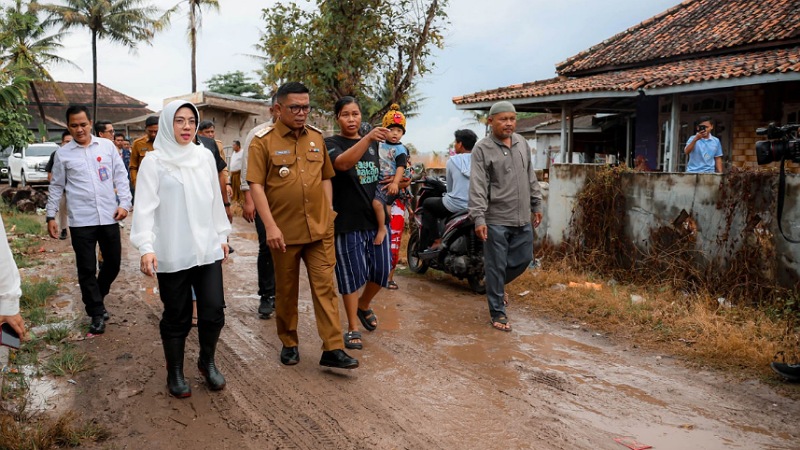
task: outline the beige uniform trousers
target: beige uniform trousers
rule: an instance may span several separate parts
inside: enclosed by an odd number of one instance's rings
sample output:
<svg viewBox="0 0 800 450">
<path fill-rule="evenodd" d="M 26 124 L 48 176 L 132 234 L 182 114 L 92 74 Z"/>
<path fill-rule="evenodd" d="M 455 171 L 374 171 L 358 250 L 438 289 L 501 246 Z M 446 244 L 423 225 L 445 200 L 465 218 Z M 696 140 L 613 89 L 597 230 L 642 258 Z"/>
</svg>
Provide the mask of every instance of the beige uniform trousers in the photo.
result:
<svg viewBox="0 0 800 450">
<path fill-rule="evenodd" d="M 339 301 L 334 288 L 334 272 L 335 258 L 334 237 L 332 232 L 323 239 L 306 244 L 286 245 L 286 252 L 272 249 L 276 283 L 276 323 L 277 333 L 284 346 L 293 347 L 298 345 L 298 336 L 297 332 L 300 264 L 301 259 L 306 264 L 318 333 L 323 342 L 323 351 L 343 349 L 344 345 L 338 307 Z"/>
</svg>

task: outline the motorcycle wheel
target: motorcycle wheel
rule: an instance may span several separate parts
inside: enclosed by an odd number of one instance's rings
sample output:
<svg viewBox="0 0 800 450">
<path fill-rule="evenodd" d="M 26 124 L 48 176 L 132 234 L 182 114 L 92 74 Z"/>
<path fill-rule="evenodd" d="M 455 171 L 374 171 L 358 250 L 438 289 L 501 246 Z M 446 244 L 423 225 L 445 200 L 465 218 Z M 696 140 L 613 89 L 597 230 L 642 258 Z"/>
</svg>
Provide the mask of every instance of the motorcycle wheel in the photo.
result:
<svg viewBox="0 0 800 450">
<path fill-rule="evenodd" d="M 482 277 L 474 276 L 470 276 L 467 280 L 471 289 L 477 294 L 484 295 L 486 292 L 486 288 L 485 279 Z"/>
<path fill-rule="evenodd" d="M 428 268 L 428 264 L 420 260 L 421 259 L 417 256 L 419 249 L 419 237 L 417 232 L 413 229 L 407 245 L 407 256 L 408 266 L 411 271 L 418 274 L 424 274 Z"/>
</svg>

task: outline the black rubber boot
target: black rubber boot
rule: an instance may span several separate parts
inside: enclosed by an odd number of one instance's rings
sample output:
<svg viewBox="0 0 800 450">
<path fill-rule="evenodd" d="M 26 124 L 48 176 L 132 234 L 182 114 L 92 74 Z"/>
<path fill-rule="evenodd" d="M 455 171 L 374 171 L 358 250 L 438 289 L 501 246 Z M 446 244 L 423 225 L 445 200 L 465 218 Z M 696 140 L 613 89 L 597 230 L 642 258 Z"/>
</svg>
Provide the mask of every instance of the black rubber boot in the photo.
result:
<svg viewBox="0 0 800 450">
<path fill-rule="evenodd" d="M 186 398 L 191 396 L 191 388 L 187 383 L 184 377 L 183 369 L 185 344 L 185 338 L 174 338 L 170 339 L 162 340 L 167 364 L 167 386 L 170 394 L 177 398 Z"/>
<path fill-rule="evenodd" d="M 215 352 L 221 329 L 208 330 L 201 326 L 198 330 L 199 337 L 200 351 L 198 362 L 198 368 L 205 379 L 208 386 L 211 390 L 220 390 L 224 388 L 226 384 L 224 376 L 220 373 L 215 364 Z"/>
</svg>

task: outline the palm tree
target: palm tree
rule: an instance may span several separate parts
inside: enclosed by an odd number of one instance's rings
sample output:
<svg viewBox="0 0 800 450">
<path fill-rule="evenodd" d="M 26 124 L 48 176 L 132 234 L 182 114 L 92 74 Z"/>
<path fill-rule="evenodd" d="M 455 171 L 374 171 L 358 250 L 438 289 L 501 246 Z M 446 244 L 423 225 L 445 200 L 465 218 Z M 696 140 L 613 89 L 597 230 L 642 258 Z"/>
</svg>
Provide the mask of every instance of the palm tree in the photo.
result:
<svg viewBox="0 0 800 450">
<path fill-rule="evenodd" d="M 35 9 L 35 0 L 28 3 L 27 11 L 23 11 L 22 0 L 16 0 L 15 5 L 6 9 L 6 15 L 2 32 L 0 38 L 5 43 L 0 59 L 6 62 L 8 69 L 18 76 L 25 76 L 28 80 L 28 86 L 33 96 L 38 108 L 42 123 L 45 124 L 45 113 L 39 97 L 35 81 L 54 82 L 46 66 L 51 63 L 72 63 L 56 54 L 62 47 L 60 41 L 63 35 L 61 33 L 46 35 L 45 29 L 39 21 Z"/>
<path fill-rule="evenodd" d="M 162 14 L 158 8 L 142 0 L 62 0 L 63 4 L 40 4 L 35 7 L 50 13 L 46 24 L 60 25 L 62 31 L 75 27 L 85 27 L 91 31 L 92 39 L 93 71 L 93 118 L 97 116 L 97 39 L 106 39 L 116 43 L 121 43 L 134 52 L 140 43 L 151 43 L 155 33 L 164 29 L 169 22 L 169 11 Z"/>
<path fill-rule="evenodd" d="M 189 7 L 189 23 L 188 27 L 189 37 L 189 41 L 191 48 L 191 66 L 192 88 L 193 93 L 197 91 L 196 61 L 197 41 L 197 34 L 202 25 L 202 6 L 208 9 L 212 9 L 218 12 L 220 11 L 219 0 L 183 0 L 188 1 Z"/>
<path fill-rule="evenodd" d="M 0 75 L 0 109 L 13 109 L 25 102 L 25 88 L 29 80 L 24 77 L 19 77 L 11 78 L 11 74 L 7 73 L 4 66 Z"/>
<path fill-rule="evenodd" d="M 488 111 L 484 110 L 473 110 L 469 111 L 464 111 L 471 116 L 467 119 L 469 124 L 480 125 L 484 127 L 485 132 L 484 136 L 488 136 L 489 132 L 488 115 Z"/>
</svg>

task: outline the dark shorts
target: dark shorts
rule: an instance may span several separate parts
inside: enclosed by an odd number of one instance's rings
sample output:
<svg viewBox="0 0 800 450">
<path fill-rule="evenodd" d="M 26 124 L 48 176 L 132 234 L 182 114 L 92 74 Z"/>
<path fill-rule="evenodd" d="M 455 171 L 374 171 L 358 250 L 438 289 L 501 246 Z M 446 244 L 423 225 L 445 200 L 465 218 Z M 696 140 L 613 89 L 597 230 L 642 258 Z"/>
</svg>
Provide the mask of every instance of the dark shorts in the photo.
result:
<svg viewBox="0 0 800 450">
<path fill-rule="evenodd" d="M 378 246 L 372 244 L 376 235 L 376 230 L 368 230 L 335 234 L 336 265 L 335 270 L 339 292 L 344 295 L 356 292 L 369 281 L 377 284 L 383 287 L 387 287 L 388 277 L 391 270 L 391 260 L 390 239 L 384 239 L 382 244 Z"/>
<path fill-rule="evenodd" d="M 379 185 L 376 192 L 374 199 L 379 201 L 384 205 L 390 205 L 394 203 L 398 196 L 396 195 L 389 195 L 387 190 L 383 189 L 386 185 Z"/>
</svg>

